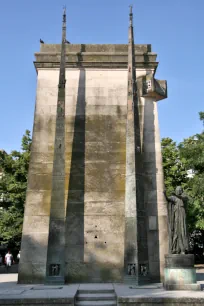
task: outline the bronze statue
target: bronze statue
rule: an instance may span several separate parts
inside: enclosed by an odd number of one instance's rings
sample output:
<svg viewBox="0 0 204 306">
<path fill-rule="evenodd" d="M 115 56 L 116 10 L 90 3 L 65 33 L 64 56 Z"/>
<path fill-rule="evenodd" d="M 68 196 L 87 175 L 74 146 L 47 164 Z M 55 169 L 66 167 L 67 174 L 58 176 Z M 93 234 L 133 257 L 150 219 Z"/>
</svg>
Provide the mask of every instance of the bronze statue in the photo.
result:
<svg viewBox="0 0 204 306">
<path fill-rule="evenodd" d="M 168 220 L 169 224 L 170 242 L 169 248 L 171 253 L 174 254 L 184 254 L 188 252 L 188 238 L 186 220 L 186 206 L 188 198 L 183 192 L 183 191 L 182 187 L 178 186 L 179 187 L 176 187 L 175 193 L 171 195 L 173 196 L 168 197 L 165 190 L 164 194 L 168 203 Z"/>
</svg>

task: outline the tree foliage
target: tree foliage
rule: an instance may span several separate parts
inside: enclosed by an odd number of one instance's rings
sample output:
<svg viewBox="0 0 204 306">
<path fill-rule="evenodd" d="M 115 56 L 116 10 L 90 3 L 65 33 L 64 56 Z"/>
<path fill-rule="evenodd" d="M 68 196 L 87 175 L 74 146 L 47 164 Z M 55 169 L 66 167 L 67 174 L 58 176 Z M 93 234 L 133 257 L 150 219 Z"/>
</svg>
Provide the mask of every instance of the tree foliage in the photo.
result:
<svg viewBox="0 0 204 306">
<path fill-rule="evenodd" d="M 186 139 L 178 145 L 170 138 L 162 138 L 162 145 L 163 165 L 165 181 L 165 186 L 168 194 L 170 194 L 174 191 L 176 186 L 181 185 L 189 197 L 189 201 L 188 206 L 187 213 L 189 229 L 191 231 L 197 228 L 198 229 L 204 230 L 204 133 L 203 131 L 199 134 L 193 135 Z M 199 112 L 200 120 L 204 121 L 204 112 Z M 191 170 L 192 176 L 188 176 L 188 170 Z"/>
<path fill-rule="evenodd" d="M 170 138 L 163 138 L 161 144 L 162 148 L 163 166 L 165 181 L 165 185 L 168 196 L 169 195 L 174 191 L 177 186 L 182 186 L 184 189 L 188 180 L 187 175 L 186 162 L 185 158 L 181 158 L 179 149 L 174 141 Z"/>
<path fill-rule="evenodd" d="M 186 167 L 193 170 L 194 176 L 188 180 L 188 193 L 190 197 L 189 206 L 189 217 L 196 228 L 204 230 L 204 131 L 186 139 L 178 145 L 180 152 L 181 158 L 186 158 Z M 204 123 L 204 112 L 199 112 L 200 118 Z"/>
<path fill-rule="evenodd" d="M 9 155 L 4 151 L 0 151 L 0 168 L 2 174 L 0 180 L 0 242 L 5 244 L 12 245 L 19 247 L 21 236 L 23 217 L 25 199 L 27 184 L 27 179 L 29 163 L 30 155 L 31 144 L 31 140 L 30 131 L 26 130 L 25 134 L 22 139 L 21 147 L 21 151 L 12 151 Z"/>
</svg>

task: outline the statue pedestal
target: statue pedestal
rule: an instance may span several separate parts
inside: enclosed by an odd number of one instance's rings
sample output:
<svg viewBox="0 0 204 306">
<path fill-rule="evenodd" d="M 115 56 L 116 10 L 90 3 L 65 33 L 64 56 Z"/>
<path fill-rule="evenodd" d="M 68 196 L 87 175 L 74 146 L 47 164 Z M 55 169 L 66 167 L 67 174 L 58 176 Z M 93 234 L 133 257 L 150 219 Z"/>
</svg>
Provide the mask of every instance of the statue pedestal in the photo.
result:
<svg viewBox="0 0 204 306">
<path fill-rule="evenodd" d="M 196 283 L 196 270 L 194 267 L 194 255 L 192 254 L 167 254 L 169 255 L 165 255 L 165 259 L 164 280 L 164 288 L 167 290 L 191 290 L 196 291 L 201 289 L 200 285 Z"/>
</svg>

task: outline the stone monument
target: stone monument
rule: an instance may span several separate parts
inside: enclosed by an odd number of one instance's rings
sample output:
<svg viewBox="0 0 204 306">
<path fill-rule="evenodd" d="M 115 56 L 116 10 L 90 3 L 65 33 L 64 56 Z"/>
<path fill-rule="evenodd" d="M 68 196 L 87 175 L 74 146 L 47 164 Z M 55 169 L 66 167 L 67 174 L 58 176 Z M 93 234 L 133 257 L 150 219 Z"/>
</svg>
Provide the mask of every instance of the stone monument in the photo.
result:
<svg viewBox="0 0 204 306">
<path fill-rule="evenodd" d="M 186 219 L 186 209 L 188 198 L 183 192 L 182 187 L 178 186 L 172 196 L 168 197 L 165 192 L 164 192 L 168 205 L 168 211 L 169 239 L 169 254 L 165 256 L 165 270 L 164 285 L 165 289 L 170 290 L 201 290 L 200 286 L 196 281 L 196 270 L 194 267 L 194 254 L 188 254 L 189 248 Z"/>
<path fill-rule="evenodd" d="M 108 282 L 125 282 L 136 283 L 158 281 L 163 278 L 164 266 L 164 256 L 168 251 L 167 209 L 164 196 L 162 161 L 157 108 L 157 101 L 167 98 L 167 83 L 154 78 L 158 63 L 156 59 L 157 55 L 152 52 L 151 45 L 134 45 L 133 16 L 131 7 L 129 21 L 129 44 L 66 44 L 66 13 L 63 17 L 62 44 L 58 45 L 41 43 L 40 52 L 35 54 L 36 59 L 34 63 L 37 73 L 37 92 L 32 145 L 24 219 L 18 283 Z"/>
</svg>

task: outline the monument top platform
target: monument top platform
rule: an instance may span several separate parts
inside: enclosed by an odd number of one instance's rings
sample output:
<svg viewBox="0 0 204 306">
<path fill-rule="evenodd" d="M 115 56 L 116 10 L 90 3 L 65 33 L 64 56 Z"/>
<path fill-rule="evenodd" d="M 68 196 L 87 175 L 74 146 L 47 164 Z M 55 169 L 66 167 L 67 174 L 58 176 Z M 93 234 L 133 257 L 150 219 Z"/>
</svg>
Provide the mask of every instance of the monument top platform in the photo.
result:
<svg viewBox="0 0 204 306">
<path fill-rule="evenodd" d="M 66 52 L 116 52 L 114 53 L 123 52 L 128 52 L 128 44 L 67 44 L 66 47 Z M 40 52 L 60 52 L 61 48 L 61 44 L 41 44 L 40 47 Z M 135 52 L 138 53 L 145 53 L 152 52 L 151 44 L 135 44 Z"/>
<path fill-rule="evenodd" d="M 128 59 L 128 44 L 66 44 L 66 67 L 71 68 L 76 68 L 80 67 L 85 68 L 123 68 L 127 69 Z M 40 52 L 35 53 L 36 60 L 34 63 L 37 71 L 40 68 L 59 68 L 60 60 L 61 44 L 47 44 L 41 43 L 40 48 Z M 152 52 L 151 44 L 136 44 L 135 47 L 136 67 L 139 68 L 147 69 L 147 68 L 151 69 L 155 72 L 159 62 L 156 62 L 157 54 Z"/>
</svg>

